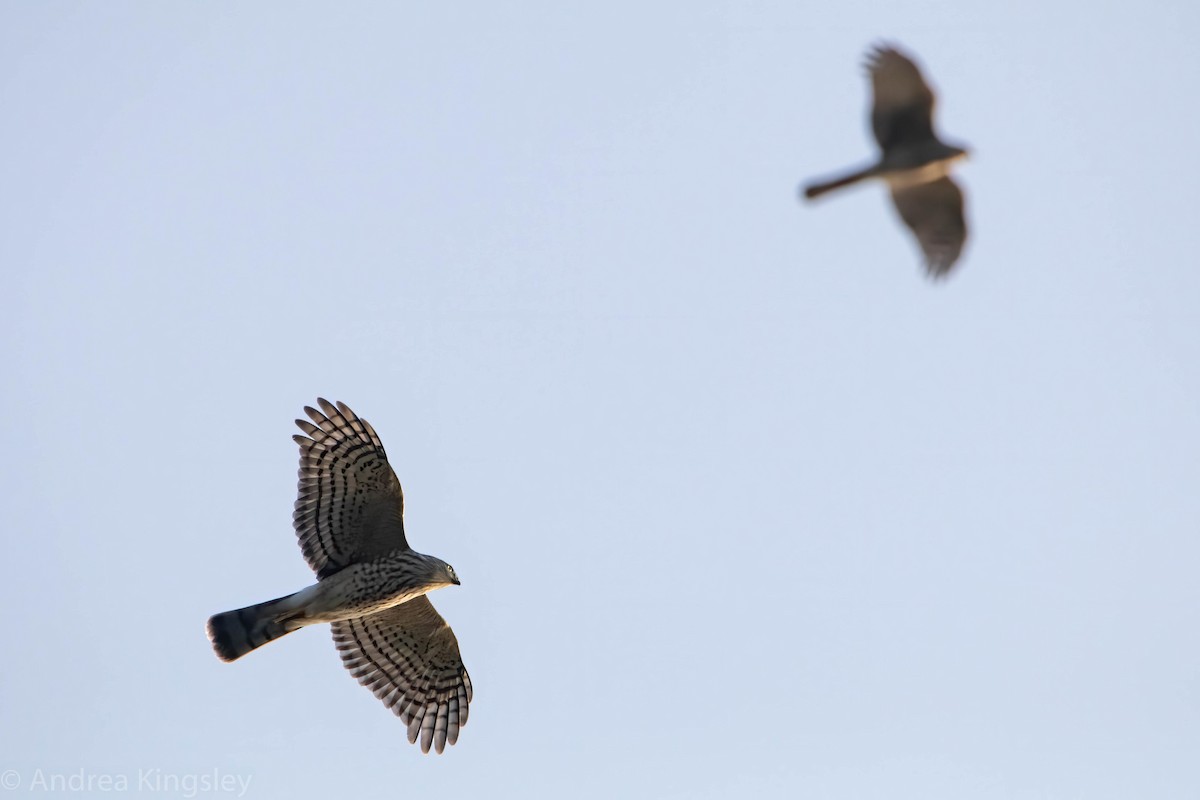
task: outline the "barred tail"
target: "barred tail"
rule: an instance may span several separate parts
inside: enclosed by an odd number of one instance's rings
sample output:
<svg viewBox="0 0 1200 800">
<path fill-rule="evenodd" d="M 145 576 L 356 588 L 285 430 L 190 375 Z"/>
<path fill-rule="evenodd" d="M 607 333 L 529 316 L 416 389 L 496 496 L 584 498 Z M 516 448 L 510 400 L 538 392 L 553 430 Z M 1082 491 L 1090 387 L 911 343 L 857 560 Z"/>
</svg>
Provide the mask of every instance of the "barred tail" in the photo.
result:
<svg viewBox="0 0 1200 800">
<path fill-rule="evenodd" d="M 295 604 L 290 602 L 295 595 L 290 596 L 214 615 L 207 622 L 207 632 L 217 656 L 224 661 L 231 662 L 267 643 L 301 627 L 300 619 L 304 611 L 296 609 Z"/>
<path fill-rule="evenodd" d="M 873 166 L 853 172 L 823 183 L 811 184 L 805 187 L 803 193 L 805 198 L 811 200 L 831 191 L 856 183 L 865 179 L 873 177 L 878 174 L 878 167 Z"/>
</svg>

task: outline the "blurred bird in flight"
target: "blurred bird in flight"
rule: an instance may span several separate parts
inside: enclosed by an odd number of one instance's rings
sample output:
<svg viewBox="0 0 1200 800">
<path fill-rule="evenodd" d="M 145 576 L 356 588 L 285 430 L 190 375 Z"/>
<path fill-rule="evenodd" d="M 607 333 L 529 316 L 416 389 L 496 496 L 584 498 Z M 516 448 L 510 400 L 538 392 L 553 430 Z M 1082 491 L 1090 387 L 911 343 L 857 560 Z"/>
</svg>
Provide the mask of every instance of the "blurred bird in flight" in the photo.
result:
<svg viewBox="0 0 1200 800">
<path fill-rule="evenodd" d="M 968 155 L 965 147 L 944 143 L 933 128 L 934 94 L 923 78 L 918 67 L 908 56 L 891 46 L 876 46 L 868 54 L 866 64 L 874 93 L 870 124 L 881 152 L 876 163 L 841 176 L 813 183 L 804 188 L 804 197 L 810 200 L 829 192 L 873 177 L 887 181 L 897 213 L 913 233 L 923 252 L 927 273 L 935 279 L 947 275 L 960 256 L 967 236 L 962 191 L 949 176 L 951 165 Z"/>
</svg>

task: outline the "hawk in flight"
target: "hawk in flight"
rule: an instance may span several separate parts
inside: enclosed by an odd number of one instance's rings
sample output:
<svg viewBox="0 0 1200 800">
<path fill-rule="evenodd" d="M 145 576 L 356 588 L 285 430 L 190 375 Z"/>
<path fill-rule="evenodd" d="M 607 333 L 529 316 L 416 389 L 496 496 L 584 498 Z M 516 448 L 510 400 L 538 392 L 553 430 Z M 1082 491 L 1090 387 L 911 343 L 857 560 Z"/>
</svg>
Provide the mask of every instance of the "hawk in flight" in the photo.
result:
<svg viewBox="0 0 1200 800">
<path fill-rule="evenodd" d="M 265 644 L 309 624 L 331 623 L 334 642 L 348 671 L 405 722 L 409 741 L 441 753 L 447 743 L 454 744 L 466 720 L 473 689 L 454 634 L 426 597 L 428 591 L 461 583 L 451 565 L 409 548 L 403 527 L 403 492 L 374 428 L 344 404 L 318 399 L 320 410 L 304 407 L 309 420 L 295 421 L 304 434 L 293 437 L 300 447 L 299 485 L 292 521 L 305 559 L 317 575 L 317 583 L 292 595 L 212 616 L 206 629 L 218 657 L 230 662 Z"/>
<path fill-rule="evenodd" d="M 870 178 L 881 178 L 888 183 L 894 205 L 904 223 L 911 229 L 924 254 L 927 273 L 934 278 L 944 277 L 951 269 L 961 253 L 966 237 L 962 192 L 949 176 L 950 165 L 967 155 L 966 148 L 948 144 L 939 139 L 933 128 L 934 95 L 912 59 L 892 47 L 876 46 L 868 55 L 866 64 L 873 89 L 872 128 L 881 153 L 877 163 L 836 178 L 808 185 L 803 192 L 809 200 L 831 191 Z"/>
</svg>

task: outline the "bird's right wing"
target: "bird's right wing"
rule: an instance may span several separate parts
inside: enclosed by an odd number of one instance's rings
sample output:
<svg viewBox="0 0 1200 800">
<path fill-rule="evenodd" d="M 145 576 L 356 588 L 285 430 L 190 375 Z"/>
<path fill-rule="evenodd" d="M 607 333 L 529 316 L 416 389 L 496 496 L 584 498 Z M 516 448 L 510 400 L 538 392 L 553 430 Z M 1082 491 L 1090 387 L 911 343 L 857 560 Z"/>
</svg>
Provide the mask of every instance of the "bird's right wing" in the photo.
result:
<svg viewBox="0 0 1200 800">
<path fill-rule="evenodd" d="M 915 236 L 924 254 L 928 274 L 933 278 L 945 277 L 961 254 L 967 235 L 962 191 L 950 178 L 944 177 L 931 182 L 892 190 L 892 198 L 899 215 Z"/>
<path fill-rule="evenodd" d="M 308 436 L 293 436 L 300 448 L 298 493 L 292 521 L 305 558 L 320 579 L 350 564 L 408 547 L 403 526 L 403 496 L 400 484 L 388 461 L 382 443 L 372 427 L 342 403 L 333 404 L 319 397 L 320 410 L 305 406 L 305 411 L 312 421 L 296 420 L 297 424 Z"/>
<path fill-rule="evenodd" d="M 460 728 L 467 723 L 469 704 L 473 694 L 470 678 L 462 662 L 456 637 L 451 629 L 424 595 L 395 607 L 363 617 L 332 623 L 333 638 L 345 666 L 360 683 L 368 688 L 406 724 L 409 743 L 416 742 L 419 734 L 422 752 L 428 752 L 431 746 L 439 753 L 456 742 Z"/>
<path fill-rule="evenodd" d="M 873 102 L 871 117 L 874 135 L 885 156 L 893 148 L 907 144 L 918 144 L 934 139 L 932 116 L 935 98 L 914 62 L 896 49 L 889 47 L 877 47 L 868 54 L 866 65 L 872 82 Z"/>
</svg>

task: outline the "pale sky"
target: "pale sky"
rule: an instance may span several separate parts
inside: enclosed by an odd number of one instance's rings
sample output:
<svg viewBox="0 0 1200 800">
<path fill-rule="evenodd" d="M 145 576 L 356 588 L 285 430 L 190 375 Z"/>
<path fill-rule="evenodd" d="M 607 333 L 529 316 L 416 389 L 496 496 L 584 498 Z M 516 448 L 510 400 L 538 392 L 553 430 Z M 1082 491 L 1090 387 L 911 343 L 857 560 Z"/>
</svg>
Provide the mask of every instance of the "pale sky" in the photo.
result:
<svg viewBox="0 0 1200 800">
<path fill-rule="evenodd" d="M 0 788 L 18 796 L 55 774 L 138 776 L 237 776 L 249 797 L 727 798 L 1120 800 L 1200 797 L 1200 492 L 1200 281 L 1197 206 L 1200 6 L 1192 2 L 789 2 L 430 4 L 0 2 L 0 260 L 8 280 L 0 321 L 9 405 L 0 428 L 11 455 L 0 468 L 10 555 L 0 594 L 9 627 L 0 691 Z M 438 758 L 406 743 L 404 726 L 343 669 L 326 628 L 305 629 L 229 665 L 214 657 L 203 628 L 209 614 L 291 593 L 313 582 L 290 529 L 297 457 L 292 420 L 319 395 L 346 402 L 378 429 L 405 490 L 410 544 L 454 564 L 463 583 L 430 596 L 457 634 L 476 695 L 458 744 Z M 959 172 L 973 229 L 961 266 L 946 283 L 928 282 L 881 186 L 864 186 L 811 208 L 795 200 L 801 181 L 870 159 L 862 53 L 881 38 L 914 52 L 939 93 L 938 127 L 973 151 Z M 230 797 L 233 792 L 160 788 L 156 796 Z"/>
</svg>

